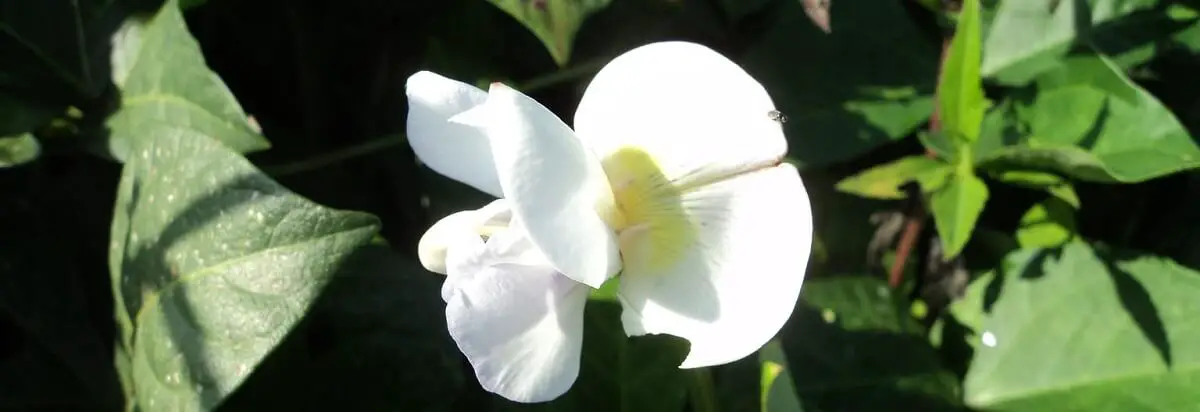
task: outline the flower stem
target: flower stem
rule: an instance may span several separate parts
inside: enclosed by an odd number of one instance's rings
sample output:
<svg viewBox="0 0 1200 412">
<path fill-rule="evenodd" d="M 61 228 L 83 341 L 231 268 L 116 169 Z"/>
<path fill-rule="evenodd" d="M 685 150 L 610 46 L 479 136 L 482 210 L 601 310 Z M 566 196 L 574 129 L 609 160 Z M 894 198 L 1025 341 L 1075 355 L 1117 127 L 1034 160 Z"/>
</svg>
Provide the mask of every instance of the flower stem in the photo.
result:
<svg viewBox="0 0 1200 412">
<path fill-rule="evenodd" d="M 689 370 L 688 391 L 692 412 L 717 412 L 719 409 L 716 398 L 714 386 L 709 368 L 704 367 Z"/>
<path fill-rule="evenodd" d="M 530 93 L 537 90 L 573 80 L 599 71 L 604 65 L 608 63 L 608 60 L 598 60 L 584 63 L 539 76 L 529 80 L 519 85 L 518 89 L 525 93 Z"/>
<path fill-rule="evenodd" d="M 275 166 L 269 166 L 262 168 L 271 176 L 278 177 L 300 173 L 318 169 L 357 157 L 368 155 L 393 146 L 403 144 L 406 140 L 405 135 L 392 135 L 381 138 L 367 141 L 357 145 L 348 147 L 319 156 L 291 163 Z"/>
</svg>

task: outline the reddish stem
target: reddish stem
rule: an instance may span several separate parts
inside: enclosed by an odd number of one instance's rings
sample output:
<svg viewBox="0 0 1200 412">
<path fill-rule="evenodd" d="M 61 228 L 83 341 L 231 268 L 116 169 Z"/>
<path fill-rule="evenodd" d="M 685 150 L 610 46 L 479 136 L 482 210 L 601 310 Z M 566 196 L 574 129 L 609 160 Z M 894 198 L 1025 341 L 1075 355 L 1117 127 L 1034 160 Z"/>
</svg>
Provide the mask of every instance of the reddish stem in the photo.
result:
<svg viewBox="0 0 1200 412">
<path fill-rule="evenodd" d="M 920 199 L 913 199 L 909 208 L 906 212 L 906 221 L 896 249 L 896 255 L 888 277 L 889 286 L 894 289 L 899 287 L 903 278 L 904 268 L 922 230 L 927 214 Z M 945 59 L 953 36 L 944 39 L 940 57 L 934 97 L 934 108 L 929 121 L 929 130 L 934 133 L 941 129 L 938 105 L 938 93 Z M 937 156 L 932 150 L 926 149 L 926 156 L 932 158 Z"/>
</svg>

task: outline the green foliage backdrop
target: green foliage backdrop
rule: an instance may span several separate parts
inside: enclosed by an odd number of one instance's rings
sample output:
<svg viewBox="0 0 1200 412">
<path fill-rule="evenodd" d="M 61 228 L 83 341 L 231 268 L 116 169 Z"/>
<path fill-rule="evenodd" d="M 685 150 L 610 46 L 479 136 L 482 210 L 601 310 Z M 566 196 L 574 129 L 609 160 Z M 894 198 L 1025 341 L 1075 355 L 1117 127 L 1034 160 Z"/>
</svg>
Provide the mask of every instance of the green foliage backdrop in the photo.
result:
<svg viewBox="0 0 1200 412">
<path fill-rule="evenodd" d="M 1189 0 L 356 0 L 0 0 L 0 410 L 173 411 L 223 410 L 870 411 L 1200 411 L 1200 119 L 1200 4 Z M 800 167 L 813 204 L 816 242 L 799 304 L 783 331 L 756 355 L 697 373 L 678 370 L 687 342 L 667 336 L 625 338 L 616 303 L 598 293 L 588 304 L 581 376 L 569 393 L 551 403 L 513 404 L 482 390 L 446 330 L 440 276 L 425 271 L 416 261 L 416 243 L 428 225 L 451 212 L 480 207 L 489 197 L 419 166 L 405 140 L 405 79 L 421 69 L 479 85 L 505 81 L 568 118 L 593 73 L 623 51 L 662 39 L 705 43 L 735 61 L 765 86 L 784 115 L 790 162 Z"/>
</svg>

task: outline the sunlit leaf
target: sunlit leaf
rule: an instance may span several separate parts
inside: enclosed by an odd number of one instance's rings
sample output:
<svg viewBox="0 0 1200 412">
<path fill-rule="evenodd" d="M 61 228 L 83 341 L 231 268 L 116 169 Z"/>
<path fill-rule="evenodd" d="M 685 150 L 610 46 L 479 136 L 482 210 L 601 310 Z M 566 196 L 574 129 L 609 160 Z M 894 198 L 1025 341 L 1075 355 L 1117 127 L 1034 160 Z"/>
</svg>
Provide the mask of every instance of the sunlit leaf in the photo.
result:
<svg viewBox="0 0 1200 412">
<path fill-rule="evenodd" d="M 981 47 L 981 28 L 979 0 L 965 0 L 955 33 L 943 65 L 938 94 L 942 127 L 942 131 L 969 142 L 977 141 L 984 114 L 986 108 L 980 75 Z"/>
<path fill-rule="evenodd" d="M 1020 246 L 1025 248 L 1044 247 L 1058 247 L 1070 240 L 1076 232 L 1076 225 L 1074 211 L 1072 206 L 1056 198 L 1051 198 L 1035 204 L 1021 217 L 1016 234 L 1016 238 Z"/>
<path fill-rule="evenodd" d="M 990 113 L 975 155 L 977 164 L 988 169 L 1032 168 L 1052 170 L 1078 179 L 1099 182 L 1138 182 L 1200 166 L 1200 148 L 1173 113 L 1149 93 L 1132 82 L 1109 60 L 1093 54 L 1082 54 L 1065 59 L 1061 66 L 1039 77 L 1037 93 L 1029 103 L 1020 102 Z"/>
<path fill-rule="evenodd" d="M 952 175 L 946 185 L 930 194 L 930 207 L 943 246 L 944 256 L 948 259 L 958 255 L 966 245 L 971 235 L 988 198 L 988 190 L 986 185 L 980 178 L 969 172 L 958 171 Z"/>
<path fill-rule="evenodd" d="M 603 9 L 609 4 L 610 0 L 487 0 L 519 21 L 541 40 L 556 63 L 564 67 L 570 59 L 576 35 L 585 20 L 590 15 Z"/>
<path fill-rule="evenodd" d="M 974 356 L 964 381 L 965 401 L 973 408 L 992 411 L 1051 412 L 1078 410 L 1104 412 L 1189 410 L 1200 402 L 1200 393 L 1193 390 L 1200 368 L 1200 347 L 1193 343 L 1200 337 L 1194 325 L 1200 309 L 1194 302 L 1200 291 L 1200 274 L 1160 257 L 1122 253 L 1099 253 L 1078 240 L 1059 249 L 1022 249 L 1008 256 L 999 270 L 972 281 L 965 299 L 951 306 L 955 317 L 974 333 L 964 337 L 974 349 Z"/>
<path fill-rule="evenodd" d="M 903 199 L 907 195 L 900 189 L 904 184 L 913 181 L 919 182 L 923 188 L 931 188 L 941 184 L 953 170 L 953 166 L 947 163 L 924 156 L 909 156 L 891 162 L 876 166 L 852 176 L 846 178 L 837 183 L 837 190 L 870 198 L 887 199 Z"/>
<path fill-rule="evenodd" d="M 124 169 L 112 226 L 110 263 L 119 324 L 122 328 L 121 346 L 131 360 L 131 377 L 136 403 L 145 410 L 210 410 L 235 389 L 301 319 L 346 257 L 370 240 L 379 227 L 376 217 L 362 213 L 331 210 L 299 197 L 268 178 L 232 150 L 205 136 L 183 131 L 156 136 L 139 136 Z"/>
<path fill-rule="evenodd" d="M 238 152 L 244 153 L 269 148 L 269 143 L 257 133 L 236 99 L 218 76 L 207 68 L 199 46 L 189 33 L 176 0 L 169 0 L 155 15 L 132 17 L 113 37 L 113 81 L 121 91 L 121 107 L 107 122 L 111 133 L 107 141 L 107 153 L 121 161 L 127 160 L 130 148 L 138 144 L 133 140 L 156 136 L 185 133 L 211 136 Z"/>
<path fill-rule="evenodd" d="M 18 136 L 4 137 L 0 137 L 0 168 L 5 168 L 20 165 L 31 161 L 37 158 L 41 151 L 40 145 L 35 137 L 30 134 L 23 134 Z"/>
</svg>

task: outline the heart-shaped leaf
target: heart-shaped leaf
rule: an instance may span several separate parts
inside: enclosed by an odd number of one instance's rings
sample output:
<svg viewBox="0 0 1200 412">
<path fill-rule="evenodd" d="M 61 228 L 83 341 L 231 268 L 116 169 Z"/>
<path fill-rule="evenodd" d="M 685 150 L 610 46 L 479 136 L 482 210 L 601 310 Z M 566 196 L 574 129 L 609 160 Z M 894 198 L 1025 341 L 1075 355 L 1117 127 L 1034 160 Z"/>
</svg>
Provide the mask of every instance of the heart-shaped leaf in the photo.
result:
<svg viewBox="0 0 1200 412">
<path fill-rule="evenodd" d="M 369 214 L 331 210 L 303 199 L 271 180 L 226 146 L 186 128 L 157 136 L 138 136 L 124 168 L 112 225 L 110 267 L 122 330 L 122 350 L 130 362 L 129 382 L 137 404 L 145 410 L 210 410 L 238 386 L 299 321 L 347 256 L 369 241 L 378 229 L 378 220 Z"/>
</svg>

